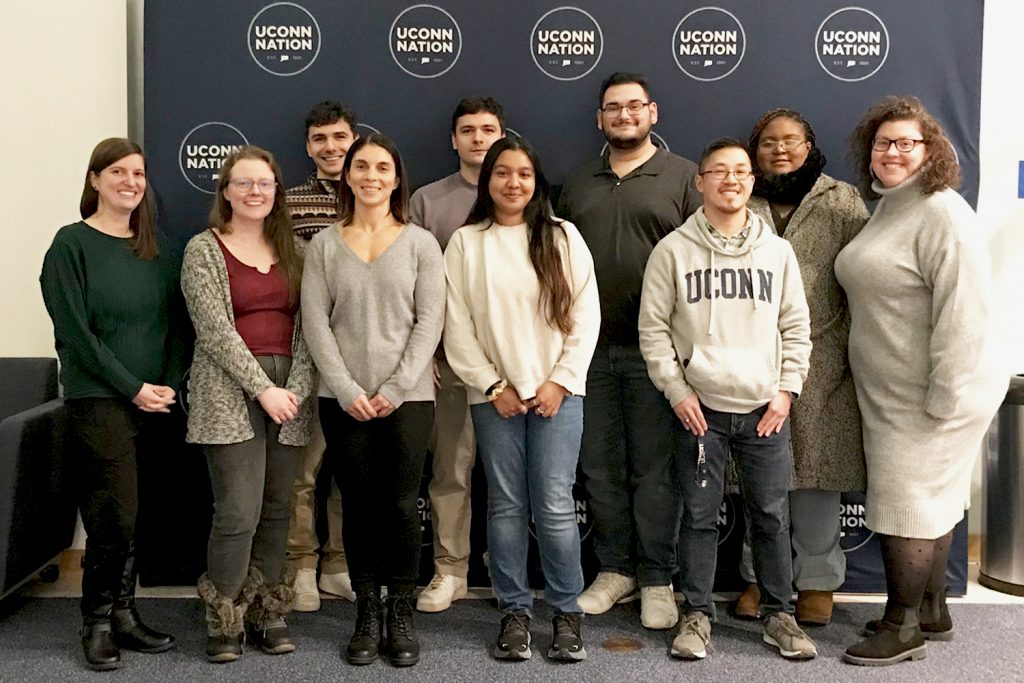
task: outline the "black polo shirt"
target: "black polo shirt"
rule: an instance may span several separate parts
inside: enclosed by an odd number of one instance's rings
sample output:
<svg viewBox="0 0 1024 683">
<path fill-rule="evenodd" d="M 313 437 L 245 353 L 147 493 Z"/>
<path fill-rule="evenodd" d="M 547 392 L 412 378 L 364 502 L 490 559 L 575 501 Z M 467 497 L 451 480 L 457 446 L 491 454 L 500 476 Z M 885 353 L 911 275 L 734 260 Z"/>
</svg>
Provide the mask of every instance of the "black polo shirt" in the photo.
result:
<svg viewBox="0 0 1024 683">
<path fill-rule="evenodd" d="M 659 148 L 649 160 L 622 178 L 618 177 L 610 167 L 607 154 L 580 167 L 563 186 L 556 215 L 572 222 L 581 232 L 593 256 L 600 298 L 602 320 L 600 343 L 638 346 L 637 324 L 643 275 L 649 255 L 658 241 L 678 227 L 702 205 L 702 199 L 693 182 L 698 168 L 693 162 Z"/>
</svg>

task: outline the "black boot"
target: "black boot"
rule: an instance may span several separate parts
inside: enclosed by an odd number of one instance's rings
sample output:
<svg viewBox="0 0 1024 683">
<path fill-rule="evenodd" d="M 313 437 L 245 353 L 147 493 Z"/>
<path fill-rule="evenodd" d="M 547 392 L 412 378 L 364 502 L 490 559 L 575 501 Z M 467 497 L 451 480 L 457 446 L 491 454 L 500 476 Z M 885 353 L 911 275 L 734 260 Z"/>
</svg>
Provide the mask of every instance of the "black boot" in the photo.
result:
<svg viewBox="0 0 1024 683">
<path fill-rule="evenodd" d="M 91 562 L 87 560 L 83 567 L 81 610 L 83 617 L 83 624 L 80 634 L 85 657 L 88 667 L 94 670 L 107 670 L 116 669 L 120 663 L 120 652 L 113 636 L 111 618 L 115 597 L 117 578 L 109 562 Z"/>
<path fill-rule="evenodd" d="M 921 608 L 920 618 L 922 631 L 927 640 L 952 641 L 954 636 L 953 624 L 947 603 L 948 585 L 944 587 L 936 593 L 925 592 Z"/>
<path fill-rule="evenodd" d="M 112 626 L 115 640 L 121 648 L 144 653 L 157 653 L 167 651 L 175 646 L 175 638 L 171 635 L 159 632 L 142 623 L 137 610 L 135 598 L 135 590 L 137 582 L 134 554 L 127 558 L 121 582 L 120 593 L 112 611 Z"/>
<path fill-rule="evenodd" d="M 85 657 L 88 667 L 93 670 L 100 671 L 116 669 L 120 663 L 120 652 L 114 640 L 110 620 L 84 623 L 80 633 Z"/>
<path fill-rule="evenodd" d="M 387 658 L 393 666 L 402 667 L 415 665 L 419 662 L 420 647 L 417 639 L 413 622 L 413 595 L 411 591 L 393 593 L 389 592 L 386 602 L 387 606 L 386 627 L 387 640 L 385 649 Z"/>
<path fill-rule="evenodd" d="M 366 593 L 357 593 L 356 607 L 357 611 L 354 631 L 346 649 L 346 658 L 349 663 L 355 665 L 368 665 L 378 658 L 383 629 L 382 606 L 378 593 L 375 591 Z"/>
<path fill-rule="evenodd" d="M 923 659 L 927 654 L 927 646 L 918 621 L 917 609 L 899 608 L 888 605 L 883 619 L 874 634 L 847 649 L 843 658 L 848 663 L 870 666 L 883 666 L 897 663 L 908 659 L 913 660 Z"/>
<path fill-rule="evenodd" d="M 242 655 L 243 649 L 244 617 L 256 593 L 248 580 L 243 587 L 242 592 L 236 600 L 232 600 L 219 592 L 208 575 L 204 573 L 200 578 L 197 585 L 198 593 L 206 608 L 207 635 L 206 650 L 208 661 L 216 663 L 224 663 L 236 661 Z"/>
<path fill-rule="evenodd" d="M 295 570 L 286 566 L 279 584 L 266 584 L 258 570 L 252 569 L 253 574 L 260 577 L 257 584 L 254 600 L 246 615 L 248 631 L 254 644 L 267 654 L 285 654 L 295 650 L 295 644 L 291 637 L 285 617 L 290 610 L 294 597 L 294 588 Z"/>
</svg>

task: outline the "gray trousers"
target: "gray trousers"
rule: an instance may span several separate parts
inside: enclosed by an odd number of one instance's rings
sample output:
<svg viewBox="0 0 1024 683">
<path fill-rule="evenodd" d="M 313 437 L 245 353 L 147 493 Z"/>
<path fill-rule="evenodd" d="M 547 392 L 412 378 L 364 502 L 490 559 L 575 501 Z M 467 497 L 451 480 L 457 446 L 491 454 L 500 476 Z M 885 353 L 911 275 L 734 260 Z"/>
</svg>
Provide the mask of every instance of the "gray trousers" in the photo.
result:
<svg viewBox="0 0 1024 683">
<path fill-rule="evenodd" d="M 214 499 L 214 514 L 208 546 L 208 575 L 223 596 L 233 599 L 238 597 L 251 565 L 260 570 L 269 584 L 279 583 L 284 565 L 290 517 L 290 499 L 297 466 L 302 456 L 303 448 L 283 445 L 277 440 L 280 428 L 263 410 L 257 401 L 246 398 L 249 416 L 255 434 L 253 438 L 239 443 L 220 445 L 205 445 L 204 450 L 208 465 Z M 286 383 L 291 364 L 291 358 L 276 356 L 261 356 L 256 358 L 272 382 L 281 387 Z"/>
<path fill-rule="evenodd" d="M 796 590 L 835 591 L 845 582 L 846 557 L 840 545 L 840 516 L 841 492 L 816 489 L 792 490 L 789 495 L 791 530 L 790 536 L 794 555 L 793 564 L 793 574 Z M 745 535 L 740 569 L 741 577 L 749 583 L 756 583 L 749 537 Z"/>
</svg>

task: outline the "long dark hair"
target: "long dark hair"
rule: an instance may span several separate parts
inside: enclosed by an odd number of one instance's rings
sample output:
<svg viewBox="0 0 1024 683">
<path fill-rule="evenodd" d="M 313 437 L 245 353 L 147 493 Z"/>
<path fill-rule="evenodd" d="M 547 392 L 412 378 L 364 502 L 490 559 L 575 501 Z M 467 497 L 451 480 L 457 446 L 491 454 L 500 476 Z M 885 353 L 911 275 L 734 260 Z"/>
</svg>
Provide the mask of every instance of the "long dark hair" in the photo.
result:
<svg viewBox="0 0 1024 683">
<path fill-rule="evenodd" d="M 87 169 L 79 207 L 81 218 L 87 219 L 98 211 L 99 195 L 92 182 L 93 175 L 97 176 L 106 168 L 125 157 L 135 154 L 142 156 L 145 165 L 145 156 L 139 145 L 125 138 L 109 138 L 100 142 L 92 152 Z M 148 181 L 141 203 L 132 212 L 129 219 L 129 229 L 132 235 L 130 242 L 134 253 L 142 260 L 153 260 L 159 255 L 158 240 L 155 228 L 155 204 Z"/>
<path fill-rule="evenodd" d="M 850 157 L 854 161 L 862 194 L 869 199 L 877 199 L 880 195 L 871 188 L 874 178 L 871 168 L 872 143 L 880 126 L 887 121 L 913 121 L 920 127 L 923 140 L 930 155 L 918 172 L 921 177 L 921 191 L 927 195 L 946 188 L 957 189 L 960 185 L 960 167 L 951 143 L 940 124 L 925 108 L 918 98 L 910 96 L 887 96 L 872 106 L 863 116 L 850 136 Z"/>
<path fill-rule="evenodd" d="M 555 241 L 555 230 L 563 230 L 561 223 L 550 216 L 550 187 L 542 169 L 539 158 L 531 146 L 522 137 L 499 138 L 490 148 L 482 164 L 476 201 L 466 221 L 466 225 L 486 222 L 488 229 L 498 216 L 489 189 L 489 183 L 498 157 L 505 151 L 523 151 L 533 165 L 535 184 L 534 192 L 524 209 L 524 218 L 529 232 L 529 255 L 540 284 L 541 305 L 546 311 L 546 318 L 549 325 L 566 335 L 572 332 L 571 314 L 572 293 L 563 268 L 562 258 Z"/>
<path fill-rule="evenodd" d="M 231 229 L 228 224 L 233 214 L 232 206 L 224 194 L 232 178 L 233 167 L 241 160 L 257 160 L 267 163 L 274 175 L 276 185 L 272 209 L 263 222 L 263 233 L 272 246 L 279 267 L 288 283 L 289 295 L 289 303 L 293 304 L 298 301 L 301 276 L 302 262 L 295 249 L 291 220 L 286 206 L 282 172 L 272 154 L 268 151 L 254 145 L 246 145 L 228 156 L 221 167 L 214 203 L 209 216 L 210 224 L 224 234 L 230 233 Z"/>
<path fill-rule="evenodd" d="M 375 145 L 382 148 L 389 153 L 393 161 L 398 185 L 392 192 L 390 198 L 390 212 L 393 218 L 404 225 L 408 219 L 409 190 L 403 161 L 397 146 L 391 138 L 378 133 L 374 133 L 357 139 L 345 155 L 338 198 L 338 219 L 343 226 L 350 225 L 354 217 L 355 207 L 355 198 L 347 182 L 347 178 L 354 158 L 364 146 Z"/>
</svg>

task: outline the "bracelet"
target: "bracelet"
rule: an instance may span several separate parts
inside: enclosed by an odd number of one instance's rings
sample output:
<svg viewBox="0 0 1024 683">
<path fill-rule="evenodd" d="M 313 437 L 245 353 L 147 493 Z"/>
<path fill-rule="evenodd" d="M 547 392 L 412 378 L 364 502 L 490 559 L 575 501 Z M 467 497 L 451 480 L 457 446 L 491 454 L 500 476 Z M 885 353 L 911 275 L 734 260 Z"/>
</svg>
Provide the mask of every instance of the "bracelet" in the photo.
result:
<svg viewBox="0 0 1024 683">
<path fill-rule="evenodd" d="M 485 392 L 485 396 L 489 402 L 494 402 L 507 387 L 508 383 L 505 379 L 501 379 L 490 387 Z"/>
</svg>

